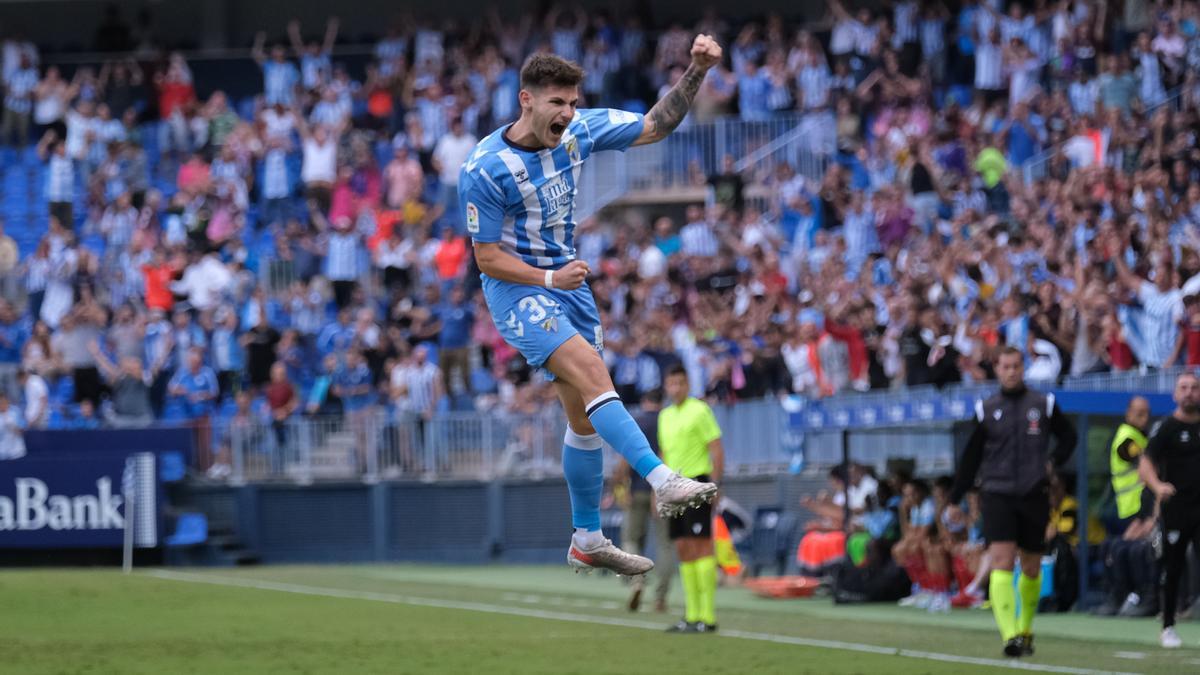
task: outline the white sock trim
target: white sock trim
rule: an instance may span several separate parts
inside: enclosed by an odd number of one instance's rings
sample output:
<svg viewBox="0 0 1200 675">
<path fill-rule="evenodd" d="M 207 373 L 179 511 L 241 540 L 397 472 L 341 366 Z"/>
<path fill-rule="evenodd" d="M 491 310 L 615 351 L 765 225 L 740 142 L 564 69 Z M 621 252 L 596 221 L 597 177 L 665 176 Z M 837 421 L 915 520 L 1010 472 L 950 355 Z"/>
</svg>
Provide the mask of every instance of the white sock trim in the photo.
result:
<svg viewBox="0 0 1200 675">
<path fill-rule="evenodd" d="M 589 435 L 581 435 L 576 433 L 568 426 L 564 439 L 564 444 L 582 450 L 601 450 L 603 442 L 598 433 L 593 433 Z"/>
<path fill-rule="evenodd" d="M 594 549 L 604 543 L 604 536 L 601 530 L 590 531 L 576 528 L 572 536 L 572 542 L 578 548 L 585 551 Z"/>
<path fill-rule="evenodd" d="M 590 417 L 593 412 L 603 405 L 613 400 L 620 401 L 618 394 L 615 391 L 611 390 L 601 394 L 595 398 L 585 406 L 586 414 Z"/>
<path fill-rule="evenodd" d="M 645 478 L 652 488 L 656 490 L 669 480 L 672 476 L 674 472 L 669 469 L 665 464 L 660 464 L 653 469 L 649 473 Z"/>
</svg>

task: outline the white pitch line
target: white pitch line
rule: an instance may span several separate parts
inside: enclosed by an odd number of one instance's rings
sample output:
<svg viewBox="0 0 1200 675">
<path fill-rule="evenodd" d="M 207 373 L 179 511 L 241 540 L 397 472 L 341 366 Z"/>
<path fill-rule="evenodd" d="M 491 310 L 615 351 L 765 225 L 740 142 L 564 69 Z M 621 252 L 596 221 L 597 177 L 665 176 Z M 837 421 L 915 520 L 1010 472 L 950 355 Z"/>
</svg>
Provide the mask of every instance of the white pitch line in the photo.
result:
<svg viewBox="0 0 1200 675">
<path fill-rule="evenodd" d="M 570 622 L 623 627 L 662 632 L 662 623 L 612 617 L 586 615 L 445 599 L 439 599 L 347 589 L 323 587 L 164 570 L 144 570 L 142 575 L 169 580 L 345 599 L 358 599 L 406 605 L 459 610 Z M 718 637 L 804 646 L 808 647 L 903 657 L 950 663 L 1075 675 L 1137 675 L 1118 671 L 1102 671 L 1010 660 L 991 659 L 879 646 L 875 645 L 733 630 L 722 630 Z"/>
</svg>

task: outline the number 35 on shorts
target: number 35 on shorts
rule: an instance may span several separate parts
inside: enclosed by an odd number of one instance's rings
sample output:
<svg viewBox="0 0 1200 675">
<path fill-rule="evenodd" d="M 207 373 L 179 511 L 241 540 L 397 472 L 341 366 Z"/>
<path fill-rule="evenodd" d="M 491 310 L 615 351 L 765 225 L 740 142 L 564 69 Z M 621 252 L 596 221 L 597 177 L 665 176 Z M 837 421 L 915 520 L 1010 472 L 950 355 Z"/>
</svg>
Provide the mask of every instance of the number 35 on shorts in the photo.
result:
<svg viewBox="0 0 1200 675">
<path fill-rule="evenodd" d="M 540 328 L 546 332 L 556 332 L 558 328 L 559 317 L 562 311 L 558 303 L 544 294 L 537 294 L 521 298 L 517 305 L 517 310 L 509 312 L 505 322 L 507 327 L 519 337 L 525 336 L 526 324 Z"/>
</svg>

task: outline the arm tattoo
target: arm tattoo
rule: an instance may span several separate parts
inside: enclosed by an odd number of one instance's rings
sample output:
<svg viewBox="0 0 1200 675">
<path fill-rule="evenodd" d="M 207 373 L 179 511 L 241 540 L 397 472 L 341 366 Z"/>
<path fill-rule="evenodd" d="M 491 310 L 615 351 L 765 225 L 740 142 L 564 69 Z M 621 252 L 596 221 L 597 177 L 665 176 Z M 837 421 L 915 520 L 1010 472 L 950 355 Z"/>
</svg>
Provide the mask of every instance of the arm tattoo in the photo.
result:
<svg viewBox="0 0 1200 675">
<path fill-rule="evenodd" d="M 652 108 L 648 114 L 655 123 L 656 134 L 660 139 L 671 133 L 683 120 L 690 108 L 693 100 L 706 74 L 704 70 L 690 65 L 676 85 L 659 101 Z"/>
</svg>

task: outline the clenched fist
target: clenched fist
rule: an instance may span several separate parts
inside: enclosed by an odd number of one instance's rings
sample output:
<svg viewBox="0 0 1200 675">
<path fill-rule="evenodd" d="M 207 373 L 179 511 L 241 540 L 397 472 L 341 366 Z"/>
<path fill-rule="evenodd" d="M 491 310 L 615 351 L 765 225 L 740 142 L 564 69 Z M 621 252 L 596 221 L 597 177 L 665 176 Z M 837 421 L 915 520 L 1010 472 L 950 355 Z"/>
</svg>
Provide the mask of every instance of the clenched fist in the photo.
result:
<svg viewBox="0 0 1200 675">
<path fill-rule="evenodd" d="M 568 290 L 574 290 L 580 287 L 586 279 L 590 271 L 586 262 L 580 260 L 576 260 L 569 263 L 562 268 L 553 272 L 553 287 L 557 289 Z"/>
<path fill-rule="evenodd" d="M 722 57 L 722 49 L 712 36 L 704 34 L 698 34 L 694 40 L 691 50 L 692 63 L 697 67 L 707 70 L 718 64 Z"/>
</svg>

